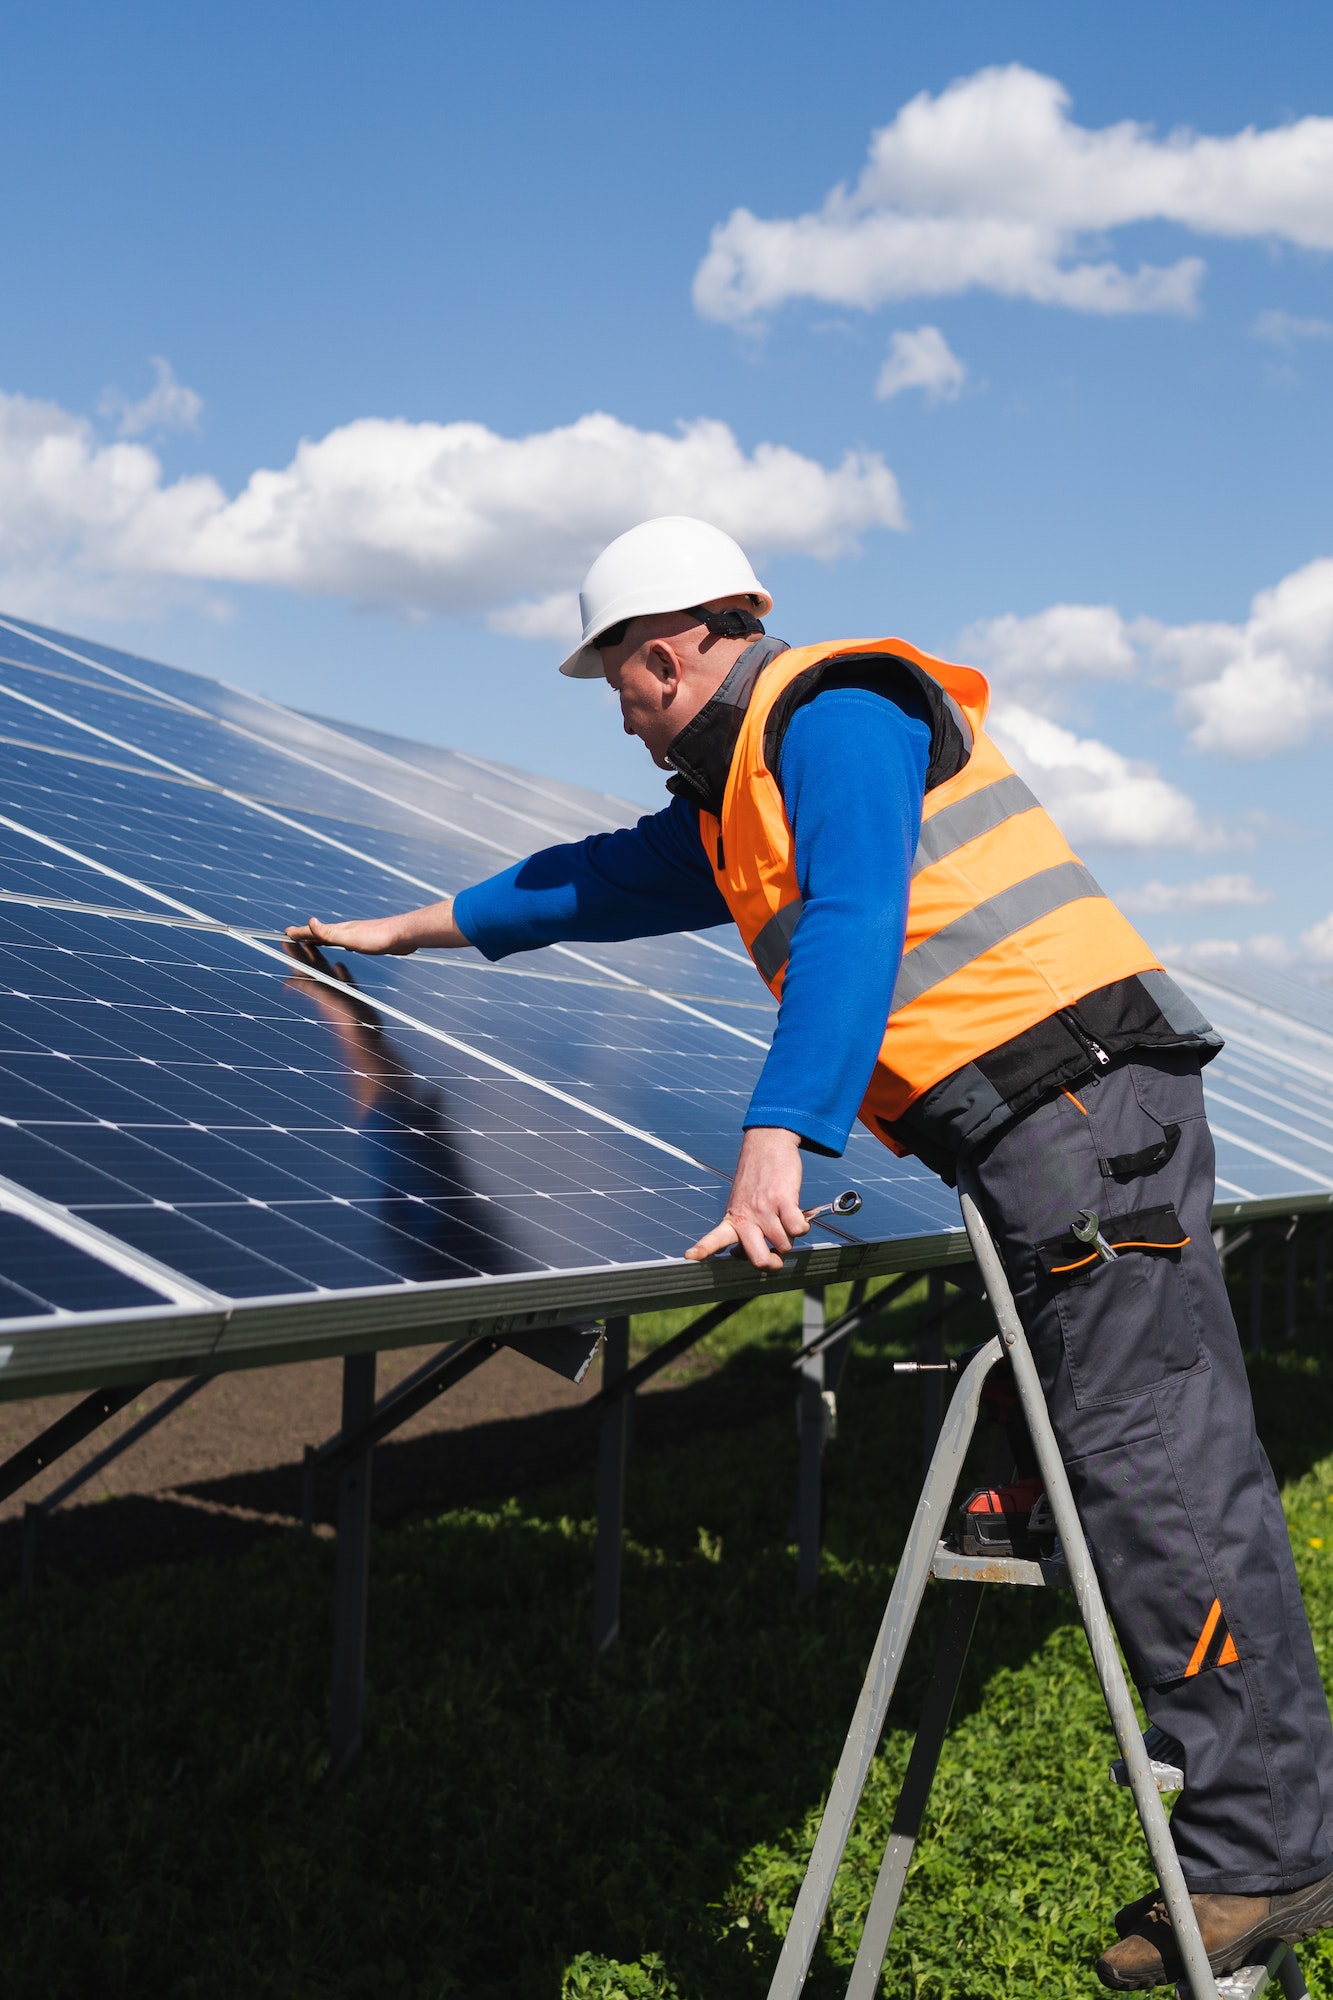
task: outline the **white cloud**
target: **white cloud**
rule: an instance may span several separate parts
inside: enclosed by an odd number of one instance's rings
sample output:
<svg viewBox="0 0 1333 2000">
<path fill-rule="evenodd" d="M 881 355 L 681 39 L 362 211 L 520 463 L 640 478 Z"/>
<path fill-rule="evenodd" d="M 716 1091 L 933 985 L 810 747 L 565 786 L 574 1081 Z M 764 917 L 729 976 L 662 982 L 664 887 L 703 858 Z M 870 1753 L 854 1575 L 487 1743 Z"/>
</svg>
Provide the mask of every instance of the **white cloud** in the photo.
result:
<svg viewBox="0 0 1333 2000">
<path fill-rule="evenodd" d="M 99 407 L 99 414 L 116 420 L 120 437 L 136 437 L 163 430 L 196 430 L 203 408 L 203 401 L 197 392 L 177 380 L 168 361 L 155 355 L 151 360 L 156 376 L 155 385 L 145 398 L 131 403 L 120 390 L 113 388 L 106 390 Z"/>
<path fill-rule="evenodd" d="M 555 591 L 539 599 L 526 599 L 491 612 L 485 621 L 494 630 L 522 638 L 572 645 L 582 636 L 582 621 L 578 591 Z"/>
<path fill-rule="evenodd" d="M 1333 962 L 1333 912 L 1301 934 L 1300 943 L 1309 957 L 1321 963 Z"/>
<path fill-rule="evenodd" d="M 1221 845 L 1219 835 L 1201 821 L 1195 802 L 1159 774 L 1152 764 L 1130 759 L 1096 739 L 1083 738 L 1023 706 L 1009 702 L 991 713 L 988 726 L 1000 747 L 1035 792 L 1075 848 L 1086 843 L 1129 849 L 1189 848 L 1199 850 Z"/>
<path fill-rule="evenodd" d="M 1281 969 L 1292 962 L 1293 954 L 1287 939 L 1279 933 L 1254 933 L 1245 939 L 1211 938 L 1158 946 L 1159 956 L 1169 963 L 1206 965 L 1250 961 Z"/>
<path fill-rule="evenodd" d="M 1251 330 L 1254 336 L 1290 351 L 1302 340 L 1321 340 L 1333 338 L 1333 322 L 1321 318 L 1296 316 L 1280 309 L 1268 309 L 1258 315 Z"/>
<path fill-rule="evenodd" d="M 1273 901 L 1274 892 L 1260 887 L 1248 873 L 1213 874 L 1200 879 L 1174 883 L 1152 880 L 1137 888 L 1117 892 L 1116 902 L 1128 912 L 1149 915 L 1173 914 L 1223 907 L 1253 907 Z"/>
<path fill-rule="evenodd" d="M 951 349 L 939 327 L 923 325 L 914 331 L 898 330 L 892 335 L 889 353 L 884 362 L 875 386 L 876 397 L 888 400 L 910 389 L 922 389 L 928 403 L 958 400 L 967 377 L 967 366 Z"/>
<path fill-rule="evenodd" d="M 1320 557 L 1256 596 L 1244 624 L 1208 622 L 1171 627 L 1140 619 L 1133 630 L 1152 657 L 1180 678 L 1179 708 L 1196 748 L 1240 756 L 1264 756 L 1306 744 L 1312 733 L 1333 724 L 1333 559 Z"/>
<path fill-rule="evenodd" d="M 817 212 L 764 221 L 742 207 L 716 228 L 695 279 L 694 302 L 704 317 L 743 323 L 797 296 L 863 309 L 910 297 L 954 295 L 974 288 L 1092 313 L 1191 312 L 1205 267 L 1198 258 L 1129 270 L 1086 246 L 1088 237 L 1136 223 L 1164 219 L 1198 233 L 1232 237 L 1276 237 L 1310 249 L 1333 249 L 1333 118 L 1309 117 L 1278 128 L 1213 138 L 1178 129 L 1163 140 L 1131 120 L 1093 131 L 1072 122 L 1069 95 L 1058 81 L 1018 65 L 982 70 L 932 97 L 922 92 L 872 137 L 868 159 L 855 186 L 837 185 Z"/>
<path fill-rule="evenodd" d="M 959 634 L 958 653 L 989 672 L 1004 693 L 1047 712 L 1058 711 L 1069 688 L 1093 679 L 1131 680 L 1136 674 L 1175 691 L 1177 713 L 1196 749 L 1241 757 L 1263 757 L 1307 745 L 1313 736 L 1333 731 L 1333 557 L 1322 556 L 1254 596 L 1247 619 L 1234 623 L 1217 620 L 1171 625 L 1145 616 L 1128 621 L 1114 606 L 1058 604 L 1032 616 L 1006 614 L 974 623 Z"/>
<path fill-rule="evenodd" d="M 1031 616 L 1006 614 L 973 623 L 959 637 L 961 657 L 980 666 L 1009 693 L 1021 692 L 1029 699 L 1039 699 L 1047 689 L 1056 689 L 1071 681 L 1132 678 L 1139 664 L 1127 626 L 1113 606 L 1057 604 Z"/>
<path fill-rule="evenodd" d="M 569 590 L 600 546 L 623 529 L 658 512 L 704 514 L 760 555 L 795 551 L 826 559 L 855 547 L 862 531 L 906 526 L 898 483 L 877 453 L 850 452 L 831 469 L 782 445 L 760 444 L 748 455 L 726 424 L 705 418 L 682 424 L 674 435 L 637 429 L 606 414 L 590 414 L 563 428 L 510 439 L 477 425 L 362 418 L 299 446 L 287 467 L 257 470 L 235 499 L 203 473 L 167 483 L 159 458 L 141 442 L 99 443 L 87 421 L 50 404 L 0 394 L 0 586 L 15 610 L 48 599 L 63 577 L 72 588 L 141 591 L 151 582 L 258 583 L 389 606 L 414 614 L 510 610 L 513 619 L 533 630 L 559 616 L 550 600 Z"/>
</svg>

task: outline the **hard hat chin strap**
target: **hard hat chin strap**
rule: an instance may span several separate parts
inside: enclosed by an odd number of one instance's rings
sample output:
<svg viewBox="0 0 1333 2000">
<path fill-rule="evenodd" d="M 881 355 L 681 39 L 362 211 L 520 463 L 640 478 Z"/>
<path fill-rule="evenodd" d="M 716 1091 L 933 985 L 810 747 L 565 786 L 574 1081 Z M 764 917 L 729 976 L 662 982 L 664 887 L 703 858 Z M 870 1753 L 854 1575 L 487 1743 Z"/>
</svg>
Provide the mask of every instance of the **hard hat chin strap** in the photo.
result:
<svg viewBox="0 0 1333 2000">
<path fill-rule="evenodd" d="M 700 606 L 684 607 L 685 614 L 698 620 L 705 625 L 712 636 L 733 639 L 749 636 L 764 636 L 765 628 L 761 620 L 752 613 L 743 609 L 732 607 L 719 612 Z"/>
</svg>

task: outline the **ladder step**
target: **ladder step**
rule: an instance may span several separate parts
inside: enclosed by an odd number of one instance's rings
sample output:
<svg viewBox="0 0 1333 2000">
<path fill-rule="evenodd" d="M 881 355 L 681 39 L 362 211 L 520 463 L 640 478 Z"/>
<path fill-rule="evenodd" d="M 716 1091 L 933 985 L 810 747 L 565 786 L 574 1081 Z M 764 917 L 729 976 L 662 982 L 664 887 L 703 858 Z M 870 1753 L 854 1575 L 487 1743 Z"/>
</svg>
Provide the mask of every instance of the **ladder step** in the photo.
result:
<svg viewBox="0 0 1333 2000">
<path fill-rule="evenodd" d="M 1184 1774 L 1180 1766 L 1154 1759 L 1150 1760 L 1152 1775 L 1158 1791 L 1164 1794 L 1179 1791 L 1184 1788 Z M 1127 1785 L 1129 1781 L 1124 1760 L 1118 1757 L 1110 1766 L 1110 1777 L 1112 1782 L 1118 1785 Z"/>
<path fill-rule="evenodd" d="M 1275 1981 L 1279 1983 L 1286 2000 L 1309 2000 L 1308 1990 L 1294 1954 L 1288 1944 L 1278 1942 L 1264 1962 L 1245 1966 L 1232 1973 L 1218 1977 L 1216 1983 L 1219 2000 L 1254 2000 Z M 1191 2000 L 1188 1987 L 1182 1984 L 1176 1987 L 1176 2000 Z"/>
<path fill-rule="evenodd" d="M 1069 1587 L 1069 1572 L 1059 1553 L 1050 1558 L 1034 1560 L 1011 1557 L 965 1555 L 942 1540 L 938 1545 L 932 1564 L 932 1573 L 937 1579 L 981 1583 L 994 1583 L 1035 1587 Z"/>
<path fill-rule="evenodd" d="M 1159 1793 L 1173 1792 L 1183 1789 L 1185 1781 L 1183 1748 L 1175 1739 L 1154 1724 L 1150 1724 L 1143 1734 L 1144 1747 L 1149 1756 L 1153 1776 Z M 1118 1758 L 1111 1764 L 1109 1774 L 1112 1782 L 1119 1785 L 1127 1785 L 1129 1781 L 1123 1758 Z"/>
</svg>

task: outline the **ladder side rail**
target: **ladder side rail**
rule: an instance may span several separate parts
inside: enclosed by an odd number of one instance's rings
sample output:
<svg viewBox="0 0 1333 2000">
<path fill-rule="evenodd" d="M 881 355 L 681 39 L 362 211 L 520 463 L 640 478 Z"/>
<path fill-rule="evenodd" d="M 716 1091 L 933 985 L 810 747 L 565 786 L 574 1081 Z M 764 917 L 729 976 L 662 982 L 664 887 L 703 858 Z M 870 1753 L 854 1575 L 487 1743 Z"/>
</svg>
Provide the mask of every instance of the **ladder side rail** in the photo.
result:
<svg viewBox="0 0 1333 2000">
<path fill-rule="evenodd" d="M 876 2000 L 883 1965 L 943 1745 L 986 1585 L 954 1585 L 934 1671 L 925 1699 L 904 1781 L 895 1808 L 892 1826 L 862 1934 L 845 2000 Z"/>
<path fill-rule="evenodd" d="M 816 1840 L 769 1991 L 768 2000 L 793 2000 L 803 1989 L 818 1940 L 819 1932 L 926 1586 L 975 1426 L 984 1380 L 1005 1351 L 997 1335 L 981 1348 L 962 1376 L 951 1400 L 904 1549 L 851 1725 L 831 1787 Z"/>
</svg>

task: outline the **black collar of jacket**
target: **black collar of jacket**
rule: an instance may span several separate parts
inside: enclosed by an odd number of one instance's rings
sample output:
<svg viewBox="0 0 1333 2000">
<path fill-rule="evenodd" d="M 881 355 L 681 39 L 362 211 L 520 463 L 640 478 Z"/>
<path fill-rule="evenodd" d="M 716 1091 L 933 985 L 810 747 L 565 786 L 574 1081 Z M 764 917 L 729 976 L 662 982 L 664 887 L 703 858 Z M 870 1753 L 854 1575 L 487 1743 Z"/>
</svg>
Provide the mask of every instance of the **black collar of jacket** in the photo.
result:
<svg viewBox="0 0 1333 2000">
<path fill-rule="evenodd" d="M 721 814 L 727 780 L 743 721 L 760 673 L 774 658 L 789 649 L 785 641 L 766 635 L 745 648 L 714 695 L 676 737 L 665 756 L 676 774 L 667 781 L 667 791 L 716 816 Z"/>
</svg>

